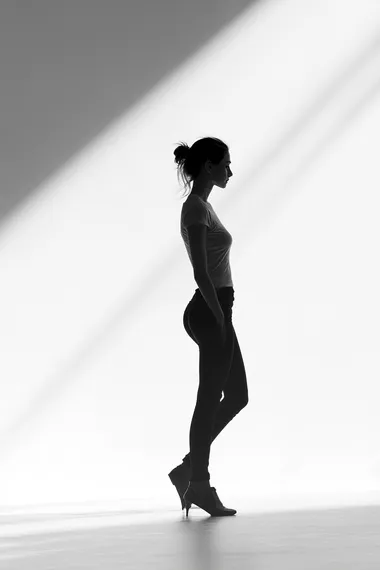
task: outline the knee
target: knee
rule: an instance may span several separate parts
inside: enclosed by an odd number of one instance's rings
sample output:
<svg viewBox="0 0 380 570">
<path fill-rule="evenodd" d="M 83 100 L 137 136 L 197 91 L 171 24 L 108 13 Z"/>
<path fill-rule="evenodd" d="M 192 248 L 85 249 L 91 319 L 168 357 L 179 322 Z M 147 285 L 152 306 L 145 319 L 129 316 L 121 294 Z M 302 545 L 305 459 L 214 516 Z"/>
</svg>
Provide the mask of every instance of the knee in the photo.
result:
<svg viewBox="0 0 380 570">
<path fill-rule="evenodd" d="M 248 390 L 246 385 L 244 389 L 244 390 L 241 391 L 238 398 L 239 410 L 240 410 L 247 406 L 249 400 L 248 395 Z"/>
<path fill-rule="evenodd" d="M 248 402 L 248 395 L 245 395 L 247 396 L 236 398 L 237 397 L 231 398 L 229 400 L 229 405 L 231 409 L 233 409 L 234 413 L 236 414 L 240 412 L 243 408 L 247 406 Z"/>
<path fill-rule="evenodd" d="M 240 410 L 247 406 L 248 404 L 249 399 L 248 398 L 248 394 L 245 398 L 240 401 Z"/>
</svg>

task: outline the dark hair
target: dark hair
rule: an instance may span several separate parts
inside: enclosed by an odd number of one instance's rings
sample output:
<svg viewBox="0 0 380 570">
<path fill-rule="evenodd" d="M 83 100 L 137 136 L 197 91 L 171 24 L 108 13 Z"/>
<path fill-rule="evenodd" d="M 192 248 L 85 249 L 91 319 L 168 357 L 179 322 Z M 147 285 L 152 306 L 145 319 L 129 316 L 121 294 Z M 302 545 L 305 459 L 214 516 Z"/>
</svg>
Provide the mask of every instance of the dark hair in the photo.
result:
<svg viewBox="0 0 380 570">
<path fill-rule="evenodd" d="M 225 143 L 219 139 L 211 137 L 208 137 L 197 140 L 190 149 L 186 143 L 181 142 L 179 146 L 174 150 L 175 162 L 177 165 L 177 176 L 178 182 L 180 174 L 186 191 L 187 188 L 190 194 L 191 189 L 190 184 L 199 174 L 204 163 L 209 160 L 214 164 L 219 164 L 225 154 L 229 149 Z"/>
</svg>

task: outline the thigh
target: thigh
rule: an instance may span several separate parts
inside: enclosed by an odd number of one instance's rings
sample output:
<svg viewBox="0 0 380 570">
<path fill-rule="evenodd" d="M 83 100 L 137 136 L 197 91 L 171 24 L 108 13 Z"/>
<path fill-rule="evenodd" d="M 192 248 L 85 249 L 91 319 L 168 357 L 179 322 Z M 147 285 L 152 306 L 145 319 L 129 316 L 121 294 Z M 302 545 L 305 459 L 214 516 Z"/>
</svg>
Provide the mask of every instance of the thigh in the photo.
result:
<svg viewBox="0 0 380 570">
<path fill-rule="evenodd" d="M 224 396 L 230 399 L 235 399 L 244 404 L 248 403 L 248 388 L 245 367 L 239 344 L 233 324 L 231 322 L 233 341 L 233 351 L 229 373 L 223 388 Z"/>
<path fill-rule="evenodd" d="M 224 308 L 226 319 L 226 339 L 222 339 L 222 332 L 211 310 L 200 295 L 195 295 L 185 309 L 183 321 L 186 332 L 199 347 L 199 395 L 205 395 L 220 398 L 225 385 L 228 379 L 232 363 L 234 351 L 235 336 L 231 318 L 231 307 L 227 304 Z"/>
<path fill-rule="evenodd" d="M 228 379 L 232 363 L 234 351 L 234 338 L 231 321 L 225 325 L 227 329 L 226 339 L 222 338 L 220 327 L 218 325 L 210 326 L 198 334 L 199 350 L 199 387 L 198 396 L 205 397 L 209 399 L 220 401 Z"/>
</svg>

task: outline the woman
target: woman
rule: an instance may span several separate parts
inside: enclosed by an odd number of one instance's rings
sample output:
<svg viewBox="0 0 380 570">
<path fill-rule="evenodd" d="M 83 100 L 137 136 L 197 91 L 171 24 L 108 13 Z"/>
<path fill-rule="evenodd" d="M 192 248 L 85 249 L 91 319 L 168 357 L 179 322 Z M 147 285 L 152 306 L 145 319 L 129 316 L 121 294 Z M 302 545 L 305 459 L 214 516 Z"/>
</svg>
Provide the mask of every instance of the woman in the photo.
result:
<svg viewBox="0 0 380 570">
<path fill-rule="evenodd" d="M 224 189 L 232 175 L 229 149 L 225 143 L 215 138 L 204 138 L 195 142 L 190 149 L 186 144 L 182 144 L 174 150 L 175 160 L 186 187 L 190 190 L 190 181 L 194 184 L 182 208 L 181 217 L 181 234 L 194 271 L 194 277 L 198 287 L 184 312 L 183 321 L 186 332 L 198 346 L 200 358 L 199 364 L 200 376 L 196 403 L 190 427 L 190 453 L 183 458 L 183 463 L 168 473 L 180 496 L 182 508 L 186 508 L 186 517 L 192 502 L 214 516 L 235 515 L 237 510 L 225 508 L 219 499 L 215 488 L 210 486 L 210 475 L 208 469 L 211 443 L 224 428 L 248 402 L 248 391 L 245 369 L 239 345 L 232 322 L 232 308 L 234 300 L 234 292 L 229 261 L 229 253 L 233 238 L 220 221 L 208 200 L 214 185 Z"/>
</svg>

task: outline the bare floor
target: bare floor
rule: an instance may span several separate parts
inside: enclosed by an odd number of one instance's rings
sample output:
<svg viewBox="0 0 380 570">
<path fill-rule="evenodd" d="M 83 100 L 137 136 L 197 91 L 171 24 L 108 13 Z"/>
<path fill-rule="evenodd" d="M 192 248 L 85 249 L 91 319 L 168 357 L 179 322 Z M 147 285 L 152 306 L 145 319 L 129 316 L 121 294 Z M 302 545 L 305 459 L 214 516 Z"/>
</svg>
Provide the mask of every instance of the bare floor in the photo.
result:
<svg viewBox="0 0 380 570">
<path fill-rule="evenodd" d="M 191 508 L 188 520 L 181 511 L 96 513 L 79 515 L 0 516 L 0 568 L 6 570 L 68 570 L 72 569 L 111 570 L 143 569 L 168 570 L 231 570 L 380 570 L 380 506 L 301 511 L 261 514 L 239 511 L 235 517 L 211 517 L 201 509 Z"/>
</svg>

